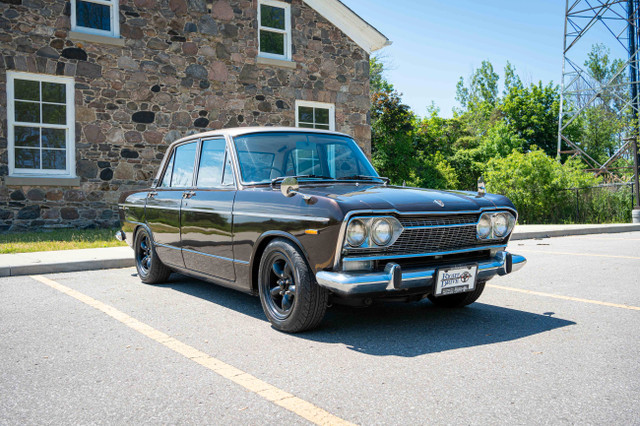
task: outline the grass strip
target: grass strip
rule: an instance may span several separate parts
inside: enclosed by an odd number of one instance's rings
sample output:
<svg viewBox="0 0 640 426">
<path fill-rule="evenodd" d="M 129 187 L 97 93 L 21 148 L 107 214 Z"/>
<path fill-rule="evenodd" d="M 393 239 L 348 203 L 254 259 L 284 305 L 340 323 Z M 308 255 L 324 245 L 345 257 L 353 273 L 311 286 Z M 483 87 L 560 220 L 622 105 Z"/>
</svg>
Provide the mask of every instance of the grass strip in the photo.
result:
<svg viewBox="0 0 640 426">
<path fill-rule="evenodd" d="M 0 234 L 0 254 L 63 250 L 93 248 L 114 247 L 126 245 L 126 243 L 116 240 L 114 236 L 116 229 L 88 229 L 84 230 L 72 229 L 56 229 L 54 230 L 46 230 L 38 232 L 25 232 Z"/>
</svg>

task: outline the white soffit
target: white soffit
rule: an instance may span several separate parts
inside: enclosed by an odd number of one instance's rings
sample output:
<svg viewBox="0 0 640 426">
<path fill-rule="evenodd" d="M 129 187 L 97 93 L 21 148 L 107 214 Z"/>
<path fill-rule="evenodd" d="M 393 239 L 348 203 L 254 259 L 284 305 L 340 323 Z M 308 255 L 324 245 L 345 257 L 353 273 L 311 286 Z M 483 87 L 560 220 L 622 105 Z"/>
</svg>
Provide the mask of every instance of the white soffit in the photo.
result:
<svg viewBox="0 0 640 426">
<path fill-rule="evenodd" d="M 340 1 L 338 0 L 303 0 L 307 4 L 336 26 L 367 52 L 371 53 L 391 44 L 391 41 Z"/>
</svg>

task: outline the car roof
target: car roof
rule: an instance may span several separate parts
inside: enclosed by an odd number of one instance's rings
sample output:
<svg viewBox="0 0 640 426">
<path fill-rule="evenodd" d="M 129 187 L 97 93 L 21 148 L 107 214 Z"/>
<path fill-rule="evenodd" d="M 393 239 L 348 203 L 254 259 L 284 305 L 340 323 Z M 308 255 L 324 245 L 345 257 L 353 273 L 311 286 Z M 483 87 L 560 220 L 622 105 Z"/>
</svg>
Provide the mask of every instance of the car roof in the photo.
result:
<svg viewBox="0 0 640 426">
<path fill-rule="evenodd" d="M 278 133 L 282 132 L 295 133 L 311 133 L 336 135 L 350 137 L 350 135 L 344 133 L 326 130 L 322 130 L 306 128 L 286 127 L 240 127 L 217 130 L 192 134 L 179 139 L 172 143 L 171 146 L 195 139 L 222 136 L 227 136 L 234 137 L 248 134 L 267 133 Z"/>
</svg>

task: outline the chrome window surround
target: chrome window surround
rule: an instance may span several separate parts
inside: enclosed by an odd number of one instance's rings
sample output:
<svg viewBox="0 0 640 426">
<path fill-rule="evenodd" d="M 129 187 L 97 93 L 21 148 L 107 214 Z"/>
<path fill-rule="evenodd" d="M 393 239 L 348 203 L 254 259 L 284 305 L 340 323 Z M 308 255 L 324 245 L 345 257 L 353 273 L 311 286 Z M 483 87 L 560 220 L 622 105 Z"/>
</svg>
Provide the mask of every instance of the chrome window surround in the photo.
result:
<svg viewBox="0 0 640 426">
<path fill-rule="evenodd" d="M 510 207 L 484 207 L 477 210 L 453 211 L 421 211 L 401 212 L 395 209 L 389 210 L 354 210 L 347 213 L 343 220 L 338 237 L 333 268 L 338 271 L 343 258 L 343 249 L 346 242 L 346 232 L 347 226 L 351 219 L 359 215 L 364 215 L 368 216 L 375 215 L 386 216 L 390 215 L 403 216 L 427 216 L 431 215 L 436 216 L 454 215 L 461 214 L 479 214 L 478 222 L 469 224 L 457 225 L 439 225 L 419 227 L 407 227 L 403 229 L 423 229 L 443 227 L 477 226 L 481 214 L 485 212 L 493 212 L 508 211 L 513 214 L 517 224 L 518 215 L 517 211 Z M 442 255 L 485 250 L 490 249 L 504 249 L 507 245 L 496 245 L 498 246 L 483 247 L 434 253 L 424 253 L 409 255 L 409 257 L 420 257 L 427 256 Z M 381 260 L 397 258 L 401 258 L 402 255 L 390 256 L 375 256 L 369 257 L 365 260 Z M 505 238 L 511 238 L 509 233 Z M 354 258 L 354 260 L 363 260 L 360 258 Z"/>
</svg>

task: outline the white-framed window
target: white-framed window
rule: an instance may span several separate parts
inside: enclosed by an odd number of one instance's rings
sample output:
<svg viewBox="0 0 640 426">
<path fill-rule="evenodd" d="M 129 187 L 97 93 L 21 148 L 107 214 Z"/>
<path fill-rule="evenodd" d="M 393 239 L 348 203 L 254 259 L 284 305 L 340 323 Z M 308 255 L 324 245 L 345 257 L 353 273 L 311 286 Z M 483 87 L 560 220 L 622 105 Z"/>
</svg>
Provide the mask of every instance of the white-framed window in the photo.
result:
<svg viewBox="0 0 640 426">
<path fill-rule="evenodd" d="M 9 176 L 42 176 L 75 177 L 75 129 L 74 84 L 73 78 L 8 71 L 7 77 L 8 150 Z"/>
<path fill-rule="evenodd" d="M 71 27 L 72 31 L 80 32 L 111 37 L 119 37 L 119 14 L 118 10 L 119 0 L 70 0 L 71 4 Z"/>
<path fill-rule="evenodd" d="M 259 56 L 269 58 L 287 60 L 291 60 L 291 9 L 290 4 L 274 0 L 258 0 L 258 32 Z"/>
<path fill-rule="evenodd" d="M 308 101 L 296 100 L 296 127 L 321 129 L 335 131 L 335 104 Z"/>
</svg>

